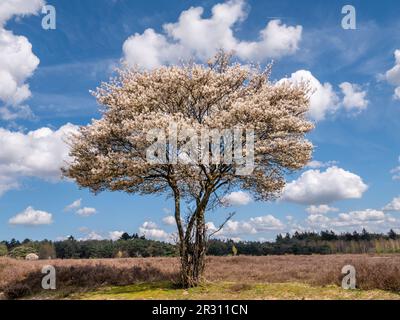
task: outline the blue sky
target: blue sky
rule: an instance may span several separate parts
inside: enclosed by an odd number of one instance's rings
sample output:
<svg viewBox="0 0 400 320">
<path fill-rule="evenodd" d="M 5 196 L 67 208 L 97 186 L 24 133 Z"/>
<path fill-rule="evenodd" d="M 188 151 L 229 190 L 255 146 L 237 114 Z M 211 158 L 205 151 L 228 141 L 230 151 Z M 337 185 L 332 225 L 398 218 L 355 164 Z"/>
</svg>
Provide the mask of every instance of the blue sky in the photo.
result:
<svg viewBox="0 0 400 320">
<path fill-rule="evenodd" d="M 298 174 L 287 177 L 289 184 L 281 200 L 275 203 L 252 202 L 245 194 L 237 193 L 231 196 L 233 208 L 223 208 L 209 213 L 207 220 L 217 225 L 223 221 L 227 213 L 233 210 L 238 213 L 220 236 L 253 240 L 274 238 L 277 233 L 296 230 L 319 230 L 327 228 L 339 231 L 367 229 L 386 232 L 391 228 L 400 230 L 399 180 L 396 176 L 400 152 L 400 50 L 397 63 L 394 54 L 400 47 L 399 18 L 400 4 L 396 1 L 352 1 L 356 14 L 357 22 L 355 31 L 342 29 L 342 8 L 348 1 L 201 1 L 63 0 L 48 0 L 56 9 L 56 30 L 44 30 L 41 25 L 43 0 L 3 0 L 0 4 L 0 58 L 5 59 L 12 55 L 13 63 L 0 63 L 0 161 L 0 239 L 18 238 L 55 239 L 73 234 L 76 238 L 107 238 L 123 231 L 145 233 L 150 237 L 165 240 L 174 229 L 165 218 L 171 215 L 171 199 L 144 197 L 106 192 L 96 196 L 78 188 L 73 182 L 59 180 L 56 169 L 66 151 L 59 134 L 78 125 L 85 125 L 100 116 L 96 102 L 89 92 L 108 79 L 122 58 L 133 63 L 147 62 L 137 58 L 137 53 L 145 45 L 156 48 L 154 43 L 146 43 L 142 36 L 148 27 L 165 40 L 157 63 L 174 63 L 175 58 L 161 56 L 173 45 L 178 45 L 183 55 L 189 42 L 182 38 L 171 39 L 162 26 L 167 23 L 176 23 L 183 11 L 198 7 L 205 9 L 199 21 L 213 18 L 211 9 L 218 4 L 226 11 L 235 5 L 240 7 L 239 18 L 230 27 L 236 42 L 260 41 L 260 30 L 267 30 L 271 40 L 275 35 L 266 26 L 274 20 L 278 26 L 276 40 L 267 41 L 250 55 L 264 64 L 274 60 L 273 79 L 295 81 L 302 76 L 316 83 L 313 118 L 317 127 L 308 137 L 315 144 L 314 162 Z M 30 95 L 16 103 L 17 91 L 1 91 L 10 85 L 7 77 L 2 77 L 2 72 L 16 79 L 18 89 L 29 84 Z M 202 56 L 200 50 L 194 49 L 197 40 L 210 45 L 200 34 L 189 34 L 194 55 Z M 72 210 L 64 210 L 69 204 L 81 199 Z M 185 24 L 179 24 L 174 27 L 185 33 Z M 132 45 L 125 52 L 122 47 L 130 40 Z M 296 186 L 300 187 L 307 194 L 296 194 Z M 282 36 L 290 37 L 286 48 Z M 18 42 L 18 36 L 25 36 L 25 43 Z M 41 61 L 37 66 L 34 57 Z"/>
</svg>

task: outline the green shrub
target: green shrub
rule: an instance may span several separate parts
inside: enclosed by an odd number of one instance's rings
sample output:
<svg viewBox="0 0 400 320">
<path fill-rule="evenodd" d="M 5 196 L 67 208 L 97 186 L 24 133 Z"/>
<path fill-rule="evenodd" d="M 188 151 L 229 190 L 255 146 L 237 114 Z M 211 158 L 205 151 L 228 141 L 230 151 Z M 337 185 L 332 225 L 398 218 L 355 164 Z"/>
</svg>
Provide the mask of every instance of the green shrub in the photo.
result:
<svg viewBox="0 0 400 320">
<path fill-rule="evenodd" d="M 0 244 L 0 257 L 5 256 L 7 256 L 8 252 L 7 246 L 3 244 Z"/>
<path fill-rule="evenodd" d="M 12 250 L 11 251 L 9 255 L 14 258 L 19 259 L 24 259 L 27 255 L 32 253 L 36 254 L 38 253 L 36 249 L 31 247 L 25 246 L 20 246 L 18 247 L 17 247 Z"/>
</svg>

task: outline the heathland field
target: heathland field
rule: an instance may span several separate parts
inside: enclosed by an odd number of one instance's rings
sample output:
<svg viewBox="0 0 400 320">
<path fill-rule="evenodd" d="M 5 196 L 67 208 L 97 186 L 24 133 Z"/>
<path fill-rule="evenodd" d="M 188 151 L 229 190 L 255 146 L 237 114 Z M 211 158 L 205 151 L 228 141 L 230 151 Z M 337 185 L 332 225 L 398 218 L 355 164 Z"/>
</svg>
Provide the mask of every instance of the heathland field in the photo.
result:
<svg viewBox="0 0 400 320">
<path fill-rule="evenodd" d="M 247 256 L 227 257 L 207 257 L 207 271 L 203 284 L 197 288 L 185 290 L 179 288 L 178 281 L 179 262 L 177 258 L 134 258 L 130 259 L 25 261 L 6 258 L 0 258 L 0 297 L 11 299 L 200 299 L 204 300 L 211 299 L 400 299 L 400 255 L 344 255 L 276 256 L 254 257 Z M 43 275 L 41 271 L 42 267 L 50 264 L 56 268 L 57 289 L 52 291 L 42 290 L 41 285 Z M 344 265 L 353 265 L 356 270 L 357 290 L 344 290 L 340 287 L 343 276 L 340 271 Z"/>
</svg>

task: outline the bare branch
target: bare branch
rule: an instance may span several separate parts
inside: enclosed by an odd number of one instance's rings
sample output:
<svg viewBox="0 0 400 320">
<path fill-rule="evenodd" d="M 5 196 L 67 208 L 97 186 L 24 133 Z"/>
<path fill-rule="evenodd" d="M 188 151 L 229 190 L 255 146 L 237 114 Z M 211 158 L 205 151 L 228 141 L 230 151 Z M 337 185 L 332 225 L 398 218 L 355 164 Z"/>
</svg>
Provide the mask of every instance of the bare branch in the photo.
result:
<svg viewBox="0 0 400 320">
<path fill-rule="evenodd" d="M 208 237 L 209 239 L 214 235 L 221 231 L 228 221 L 230 221 L 236 213 L 237 212 L 234 212 L 230 213 L 226 219 L 220 226 L 217 230 L 211 233 Z"/>
</svg>

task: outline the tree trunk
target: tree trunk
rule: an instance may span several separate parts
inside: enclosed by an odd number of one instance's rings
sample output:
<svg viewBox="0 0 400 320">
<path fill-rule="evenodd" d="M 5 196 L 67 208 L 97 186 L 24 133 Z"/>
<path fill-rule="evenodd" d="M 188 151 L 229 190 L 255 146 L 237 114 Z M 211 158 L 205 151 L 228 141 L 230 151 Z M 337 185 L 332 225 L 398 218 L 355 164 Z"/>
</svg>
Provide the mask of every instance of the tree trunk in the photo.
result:
<svg viewBox="0 0 400 320">
<path fill-rule="evenodd" d="M 205 267 L 206 247 L 206 231 L 204 210 L 199 210 L 194 218 L 195 222 L 193 228 L 193 232 L 190 237 L 186 237 L 183 243 L 180 244 L 181 256 L 181 276 L 182 286 L 186 288 L 194 287 L 200 284 L 202 280 Z"/>
<path fill-rule="evenodd" d="M 205 267 L 205 260 L 207 244 L 207 239 L 205 219 L 205 214 L 209 199 L 212 192 L 212 187 L 208 187 L 203 196 L 198 198 L 197 202 L 197 206 L 189 221 L 185 231 L 182 224 L 180 210 L 180 193 L 176 183 L 171 183 L 171 186 L 174 192 L 175 204 L 175 217 L 178 229 L 180 257 L 181 259 L 181 283 L 184 288 L 196 287 L 202 280 Z"/>
</svg>

